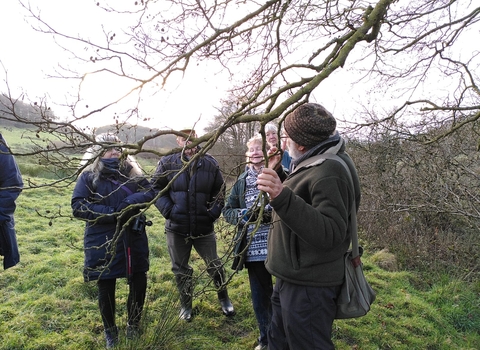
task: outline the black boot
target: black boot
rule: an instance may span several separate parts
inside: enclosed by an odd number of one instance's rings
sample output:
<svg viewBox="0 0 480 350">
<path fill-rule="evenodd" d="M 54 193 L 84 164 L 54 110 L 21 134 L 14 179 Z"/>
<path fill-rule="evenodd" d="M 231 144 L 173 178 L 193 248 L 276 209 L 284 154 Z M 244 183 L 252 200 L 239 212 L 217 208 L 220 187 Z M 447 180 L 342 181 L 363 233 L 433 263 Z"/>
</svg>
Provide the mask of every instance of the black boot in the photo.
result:
<svg viewBox="0 0 480 350">
<path fill-rule="evenodd" d="M 214 283 L 218 291 L 217 294 L 219 299 L 223 314 L 228 317 L 235 315 L 234 307 L 233 306 L 229 298 L 227 289 L 223 282 L 224 280 L 224 275 L 222 271 L 218 271 L 213 277 Z"/>
<path fill-rule="evenodd" d="M 133 324 L 127 323 L 126 330 L 126 338 L 130 340 L 133 340 L 139 337 L 141 333 L 140 332 L 140 328 L 138 324 Z"/>
<path fill-rule="evenodd" d="M 175 275 L 176 279 L 177 287 L 179 291 L 180 295 L 181 310 L 179 315 L 180 319 L 190 322 L 192 319 L 192 298 L 193 288 L 192 277 L 192 273 L 189 273 L 185 275 Z"/>
<path fill-rule="evenodd" d="M 192 318 L 192 301 L 191 297 L 187 298 L 185 295 L 181 295 L 181 308 L 180 313 L 179 315 L 180 319 L 184 320 L 187 322 L 191 322 Z"/>
<path fill-rule="evenodd" d="M 217 293 L 218 294 L 218 298 L 222 309 L 222 311 L 225 316 L 230 317 L 235 315 L 235 311 L 233 306 L 228 296 L 228 293 L 226 289 L 223 290 Z"/>
<path fill-rule="evenodd" d="M 109 349 L 111 349 L 115 347 L 118 343 L 118 329 L 115 325 L 114 327 L 112 327 L 105 329 L 104 333 L 105 333 L 106 344 L 106 348 Z"/>
</svg>

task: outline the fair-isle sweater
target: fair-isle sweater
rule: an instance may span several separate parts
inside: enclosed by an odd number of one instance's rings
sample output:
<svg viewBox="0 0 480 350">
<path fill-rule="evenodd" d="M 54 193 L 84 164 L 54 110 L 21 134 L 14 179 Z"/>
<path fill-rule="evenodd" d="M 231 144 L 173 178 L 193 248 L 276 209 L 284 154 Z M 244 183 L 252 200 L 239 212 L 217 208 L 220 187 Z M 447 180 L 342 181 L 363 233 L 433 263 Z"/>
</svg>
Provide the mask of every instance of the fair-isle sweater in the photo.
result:
<svg viewBox="0 0 480 350">
<path fill-rule="evenodd" d="M 257 187 L 256 183 L 258 174 L 254 169 L 248 168 L 245 172 L 240 175 L 237 181 L 234 185 L 223 209 L 223 214 L 227 222 L 231 224 L 237 225 L 240 231 L 243 225 L 241 213 L 242 209 L 250 209 L 257 201 L 258 196 L 260 192 Z M 256 225 L 248 225 L 248 241 L 252 240 L 246 252 L 245 262 L 252 262 L 265 261 L 267 254 L 267 247 L 268 233 L 270 226 L 270 222 L 261 224 L 253 236 L 251 234 Z M 268 203 L 264 210 L 267 212 L 272 210 Z"/>
</svg>

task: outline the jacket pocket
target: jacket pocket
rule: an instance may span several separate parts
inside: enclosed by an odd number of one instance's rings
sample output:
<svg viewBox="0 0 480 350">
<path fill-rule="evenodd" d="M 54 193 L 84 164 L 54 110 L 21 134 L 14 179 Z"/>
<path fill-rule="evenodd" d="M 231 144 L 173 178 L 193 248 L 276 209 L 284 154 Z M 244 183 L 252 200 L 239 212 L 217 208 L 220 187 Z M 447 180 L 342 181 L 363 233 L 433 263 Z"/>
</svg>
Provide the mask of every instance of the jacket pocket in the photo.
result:
<svg viewBox="0 0 480 350">
<path fill-rule="evenodd" d="M 294 270 L 299 270 L 301 265 L 300 262 L 300 257 L 298 241 L 295 234 L 292 233 L 290 237 L 290 252 L 291 263 Z"/>
</svg>

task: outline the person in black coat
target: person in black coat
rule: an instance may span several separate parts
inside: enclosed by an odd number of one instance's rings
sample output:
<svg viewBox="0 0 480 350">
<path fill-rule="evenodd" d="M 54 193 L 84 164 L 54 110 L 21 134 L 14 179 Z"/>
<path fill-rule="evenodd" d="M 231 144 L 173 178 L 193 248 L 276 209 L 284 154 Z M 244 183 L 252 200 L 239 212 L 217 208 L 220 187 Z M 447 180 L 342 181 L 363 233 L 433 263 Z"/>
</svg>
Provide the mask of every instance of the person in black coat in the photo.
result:
<svg viewBox="0 0 480 350">
<path fill-rule="evenodd" d="M 139 324 L 146 294 L 147 278 L 146 273 L 149 269 L 149 252 L 148 241 L 145 230 L 145 217 L 140 212 L 141 205 L 154 199 L 155 194 L 135 160 L 131 156 L 123 157 L 118 138 L 110 134 L 101 134 L 95 139 L 99 144 L 88 150 L 82 161 L 83 170 L 77 182 L 72 196 L 71 205 L 75 217 L 86 221 L 84 240 L 85 261 L 84 266 L 84 278 L 85 282 L 97 280 L 99 292 L 98 298 L 100 311 L 105 330 L 107 349 L 115 346 L 118 341 L 118 330 L 115 320 L 115 290 L 117 278 L 128 278 L 129 292 L 127 303 L 128 318 L 127 325 L 127 339 L 139 335 Z"/>
<path fill-rule="evenodd" d="M 229 298 L 225 282 L 225 272 L 221 261 L 217 254 L 216 239 L 214 228 L 214 223 L 220 216 L 224 203 L 225 191 L 223 178 L 216 160 L 210 154 L 197 155 L 199 148 L 188 148 L 190 140 L 178 135 L 177 142 L 183 151 L 161 158 L 158 164 L 153 181 L 154 186 L 157 191 L 163 191 L 155 204 L 166 220 L 165 227 L 168 248 L 181 302 L 180 318 L 188 322 L 192 320 L 193 269 L 189 264 L 190 254 L 193 246 L 207 265 L 207 271 L 214 282 L 223 313 L 227 316 L 232 316 L 236 313 Z M 187 129 L 180 131 L 191 137 L 197 137 L 194 130 Z"/>
<path fill-rule="evenodd" d="M 13 155 L 12 155 L 8 146 L 2 135 L 0 133 L 0 253 L 4 258 L 3 263 L 4 269 L 15 266 L 20 260 L 20 256 L 16 236 L 14 218 L 14 214 L 16 207 L 15 201 L 21 192 L 23 187 L 23 183 L 20 171 Z"/>
</svg>

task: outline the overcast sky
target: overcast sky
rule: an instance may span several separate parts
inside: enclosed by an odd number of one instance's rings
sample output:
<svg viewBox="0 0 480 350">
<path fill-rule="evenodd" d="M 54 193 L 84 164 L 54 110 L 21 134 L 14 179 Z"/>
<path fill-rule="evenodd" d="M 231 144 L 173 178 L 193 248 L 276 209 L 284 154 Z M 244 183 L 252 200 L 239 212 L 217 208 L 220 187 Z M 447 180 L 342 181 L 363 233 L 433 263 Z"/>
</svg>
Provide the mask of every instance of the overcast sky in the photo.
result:
<svg viewBox="0 0 480 350">
<path fill-rule="evenodd" d="M 14 97 L 24 92 L 32 99 L 43 97 L 46 93 L 50 99 L 59 103 L 64 103 L 65 93 L 76 94 L 78 87 L 62 79 L 46 78 L 52 75 L 59 62 L 66 64 L 72 61 L 69 55 L 56 45 L 51 35 L 36 32 L 30 25 L 36 23 L 27 17 L 27 13 L 16 0 L 3 1 L 0 13 L 0 30 L 2 37 L 0 60 L 0 92 L 6 92 L 5 77 Z M 220 107 L 220 99 L 225 98 L 226 80 L 219 78 L 212 85 L 212 77 L 205 73 L 207 67 L 201 67 L 194 70 L 188 70 L 185 76 L 171 81 L 167 91 L 152 93 L 143 101 L 142 116 L 151 120 L 139 123 L 151 127 L 166 127 L 178 129 L 191 126 L 198 121 L 197 130 L 202 130 L 216 113 L 215 107 Z M 103 12 L 97 9 L 94 1 L 36 0 L 31 3 L 41 8 L 41 14 L 44 19 L 61 30 L 67 28 L 72 33 L 77 28 L 82 31 L 82 36 L 97 24 L 105 19 L 95 17 Z M 93 81 L 87 80 L 82 92 L 90 110 L 105 101 L 105 97 L 123 93 L 115 90 L 120 86 L 113 81 Z M 112 123 L 115 107 L 104 112 L 98 117 L 88 120 L 88 126 L 98 126 Z M 53 107 L 55 114 L 60 117 L 69 114 L 69 110 Z M 79 107 L 77 114 L 87 111 Z M 7 76 L 3 70 L 7 69 Z"/>
</svg>

